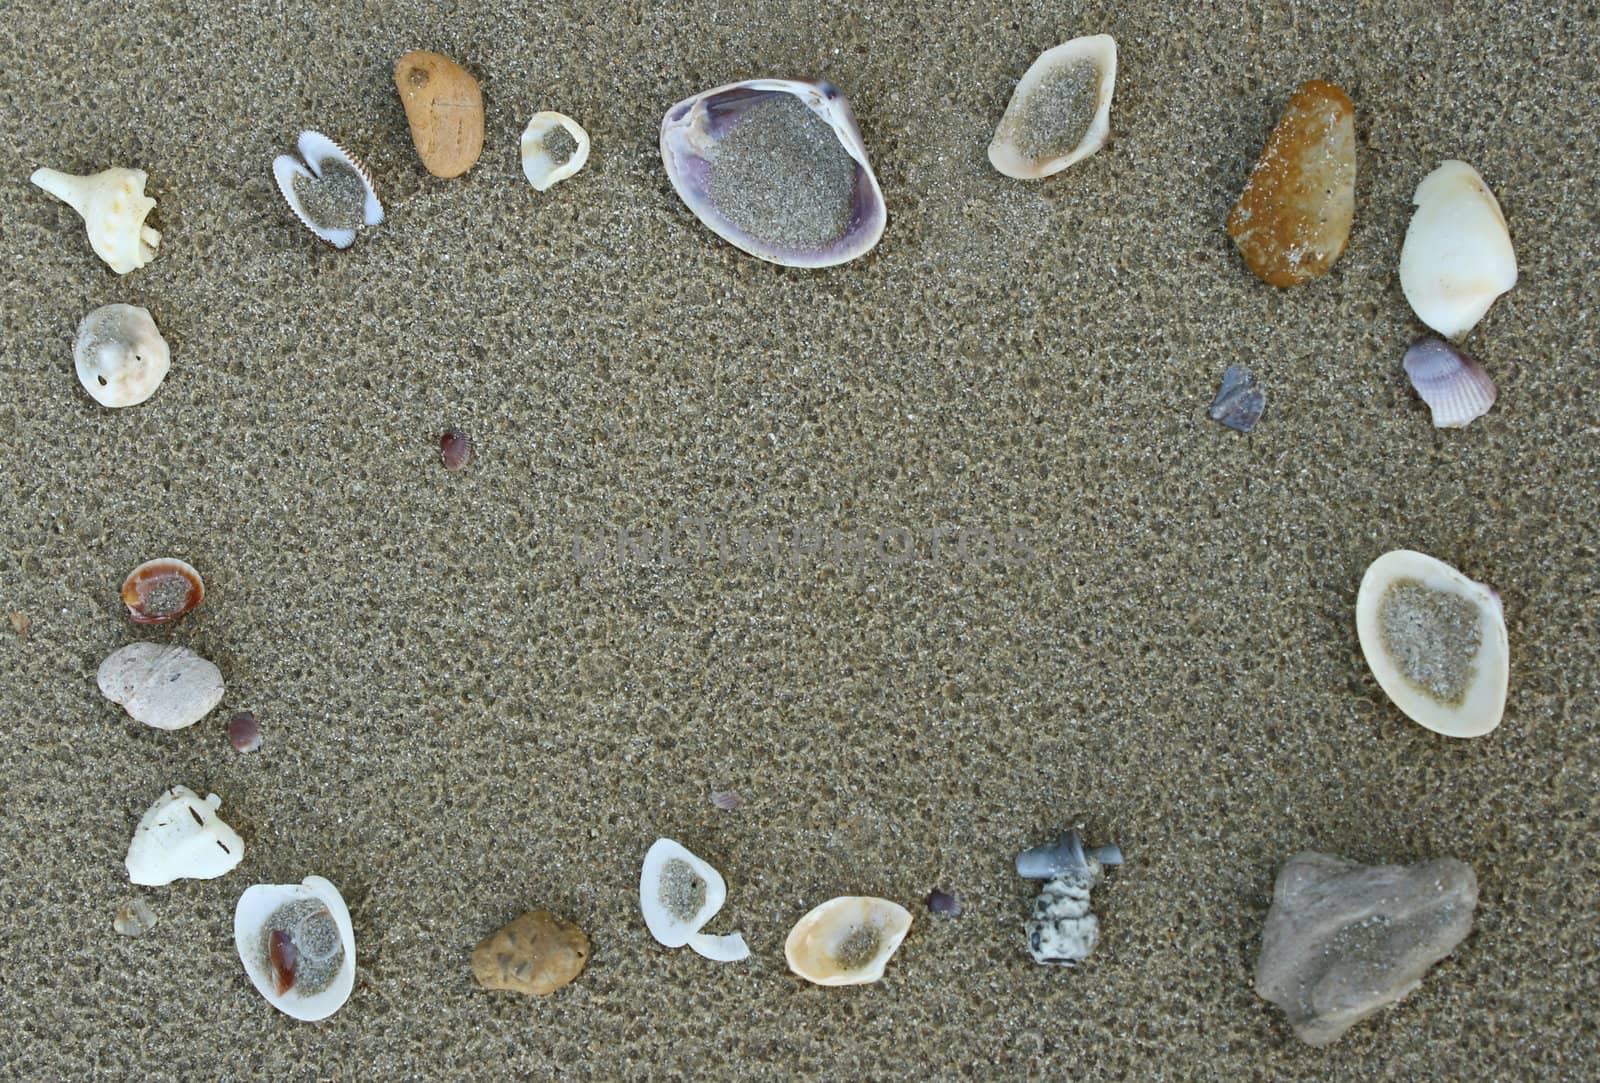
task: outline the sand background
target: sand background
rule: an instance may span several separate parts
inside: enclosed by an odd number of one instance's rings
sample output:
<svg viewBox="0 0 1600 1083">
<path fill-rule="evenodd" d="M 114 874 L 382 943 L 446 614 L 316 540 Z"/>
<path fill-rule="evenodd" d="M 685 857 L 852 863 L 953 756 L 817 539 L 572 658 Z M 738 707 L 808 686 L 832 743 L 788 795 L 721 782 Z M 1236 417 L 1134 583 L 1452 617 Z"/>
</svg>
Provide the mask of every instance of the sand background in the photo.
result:
<svg viewBox="0 0 1600 1083">
<path fill-rule="evenodd" d="M 1 19 L 5 235 L 0 607 L 32 618 L 27 638 L 2 627 L 0 1075 L 24 1079 L 851 1078 L 1588 1078 L 1597 1070 L 1597 673 L 1600 342 L 1595 5 L 1323 5 L 1067 4 L 625 5 L 25 3 Z M 789 272 L 744 257 L 698 225 L 670 190 L 655 147 L 660 116 L 675 100 L 726 80 L 787 73 L 830 78 L 852 98 L 891 208 L 884 242 L 864 261 L 822 273 Z M 1408 1001 L 1323 1052 L 1302 1047 L 1250 984 L 1275 868 L 1302 847 L 1373 861 L 1459 856 L 1476 867 L 1482 894 L 1475 932 Z M 1366 564 L 1392 547 L 1420 548 L 1499 588 L 1514 659 L 1505 725 L 1479 741 L 1451 742 L 1404 720 L 1370 679 L 1353 632 L 1353 595 Z M 1522 278 L 1467 341 L 1500 384 L 1500 403 L 1466 431 L 1436 433 L 1398 366 L 1417 324 L 1395 276 L 1413 186 L 1448 156 L 1479 167 L 1511 220 Z M 1325 280 L 1287 293 L 1259 284 L 1235 255 L 1221 224 L 1292 88 L 1314 76 L 1338 81 L 1358 105 L 1358 210 L 1348 252 Z M 735 528 L 1022 528 L 1039 558 L 1019 564 L 913 561 L 582 566 L 572 542 L 611 527 L 669 527 L 687 515 Z M 247 884 L 334 879 L 355 913 L 362 981 L 341 1013 L 316 1027 L 274 1013 L 250 987 L 231 944 L 231 908 Z M 1010 182 L 988 168 L 983 149 L 1016 80 L 1042 48 L 1097 30 L 1121 42 L 1111 145 L 1046 184 Z M 227 878 L 145 891 L 161 923 L 142 940 L 113 934 L 128 837 L 149 802 L 174 782 L 217 793 L 249 851 Z M 1032 965 L 1019 932 L 1034 886 L 1012 875 L 1012 855 L 1072 820 L 1129 855 L 1096 899 L 1104 936 L 1091 965 L 1073 973 Z M 805 909 L 837 893 L 883 894 L 914 909 L 914 929 L 879 985 L 830 992 L 787 974 L 781 939 Z M 377 173 L 391 216 L 344 255 L 320 247 L 278 200 L 268 165 L 308 125 L 345 140 Z M 731 892 L 713 931 L 744 930 L 754 959 L 724 966 L 655 945 L 636 910 L 638 861 L 657 835 L 676 837 L 723 870 Z M 446 51 L 481 78 L 489 112 L 486 153 L 465 179 L 431 179 L 417 164 L 390 72 L 409 47 Z M 212 718 L 177 734 L 144 729 L 98 695 L 93 673 L 105 654 L 138 638 L 187 643 L 221 665 L 229 692 Z M 26 183 L 38 164 L 85 172 L 113 163 L 148 169 L 165 241 L 153 264 L 119 279 L 92 255 L 77 216 Z M 71 372 L 72 333 L 89 308 L 113 301 L 149 306 L 173 348 L 172 374 L 148 404 L 114 413 L 93 404 Z M 592 936 L 593 961 L 577 983 L 538 1002 L 476 990 L 467 957 L 478 938 L 535 905 L 575 918 Z M 212 590 L 204 608 L 170 631 L 135 631 L 116 598 L 129 568 L 166 553 L 195 562 Z M 587 171 L 542 196 L 521 179 L 515 142 L 529 115 L 548 107 L 579 117 L 596 143 Z M 1247 363 L 1268 388 L 1268 415 L 1248 439 L 1204 419 L 1225 364 Z M 479 456 L 462 476 L 439 468 L 436 435 L 451 424 L 471 432 Z M 261 718 L 265 748 L 236 755 L 222 730 L 236 708 Z M 920 901 L 937 884 L 961 896 L 964 916 L 932 921 Z M 736 812 L 710 805 L 720 788 L 746 795 Z"/>
</svg>

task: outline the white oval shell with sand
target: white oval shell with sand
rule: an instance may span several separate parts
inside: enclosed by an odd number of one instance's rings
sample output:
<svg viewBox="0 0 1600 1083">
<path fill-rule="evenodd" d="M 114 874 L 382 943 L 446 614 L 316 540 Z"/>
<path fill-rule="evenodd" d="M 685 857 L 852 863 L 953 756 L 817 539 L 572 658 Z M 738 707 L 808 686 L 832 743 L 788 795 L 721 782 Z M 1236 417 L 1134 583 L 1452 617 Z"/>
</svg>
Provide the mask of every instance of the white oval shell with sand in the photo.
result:
<svg viewBox="0 0 1600 1083">
<path fill-rule="evenodd" d="M 1396 549 L 1376 559 L 1364 575 L 1356 600 L 1357 631 L 1363 654 L 1382 690 L 1410 719 L 1445 736 L 1468 738 L 1484 735 L 1500 725 L 1508 686 L 1509 651 L 1502 607 L 1496 593 L 1445 563 L 1420 552 Z"/>
<path fill-rule="evenodd" d="M 715 961 L 739 961 L 749 956 L 749 950 L 740 933 L 718 936 L 701 933 L 700 929 L 720 911 L 726 899 L 726 882 L 718 871 L 674 840 L 659 838 L 650 848 L 643 863 L 640 880 L 640 907 L 651 935 L 664 946 L 675 948 L 687 945 L 699 954 Z"/>
<path fill-rule="evenodd" d="M 317 1021 L 332 1015 L 347 1001 L 354 987 L 356 960 L 355 936 L 348 909 L 338 889 L 324 877 L 309 876 L 299 885 L 256 884 L 244 891 L 235 907 L 234 930 L 236 949 L 253 985 L 275 1008 L 301 1021 Z M 323 968 L 316 972 L 315 987 L 303 987 L 300 974 L 286 990 L 279 991 L 269 945 L 274 919 L 286 915 L 297 920 L 297 924 L 320 923 L 327 943 L 314 948 Z M 309 942 L 298 949 L 310 954 L 314 947 Z"/>
<path fill-rule="evenodd" d="M 521 136 L 519 150 L 521 165 L 525 176 L 534 189 L 542 192 L 584 169 L 590 153 L 590 139 L 584 128 L 571 118 L 558 112 L 545 111 L 534 114 Z"/>
<path fill-rule="evenodd" d="M 816 985 L 839 986 L 871 983 L 880 979 L 888 962 L 902 942 L 913 921 L 910 912 L 894 902 L 876 897 L 840 896 L 818 905 L 799 920 L 785 940 L 785 957 L 792 971 Z"/>
<path fill-rule="evenodd" d="M 1109 117 L 1117 69 L 1117 45 L 1112 35 L 1100 34 L 1077 38 L 1043 52 L 1028 69 L 1014 91 L 987 151 L 994 169 L 1014 179 L 1040 179 L 1048 177 L 1097 152 L 1109 140 Z"/>
</svg>

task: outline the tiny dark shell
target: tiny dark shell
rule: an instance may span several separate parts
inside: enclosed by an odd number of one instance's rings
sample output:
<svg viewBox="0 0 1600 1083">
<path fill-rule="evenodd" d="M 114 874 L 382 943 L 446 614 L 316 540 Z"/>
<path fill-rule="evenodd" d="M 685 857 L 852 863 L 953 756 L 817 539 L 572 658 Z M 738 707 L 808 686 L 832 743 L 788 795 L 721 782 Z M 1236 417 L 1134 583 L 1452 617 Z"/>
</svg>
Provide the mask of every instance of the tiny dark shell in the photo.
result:
<svg viewBox="0 0 1600 1083">
<path fill-rule="evenodd" d="M 719 809 L 727 811 L 737 809 L 743 802 L 741 795 L 736 791 L 718 791 L 712 795 L 712 804 Z"/>
<path fill-rule="evenodd" d="M 164 624 L 178 619 L 196 608 L 205 598 L 204 584 L 197 570 L 186 562 L 173 558 L 160 558 L 142 563 L 129 574 L 121 589 L 121 597 L 134 623 L 142 625 Z"/>
<path fill-rule="evenodd" d="M 252 752 L 260 748 L 261 738 L 258 722 L 250 712 L 238 712 L 233 715 L 228 724 L 228 736 L 230 743 L 235 750 L 241 752 Z"/>
<path fill-rule="evenodd" d="M 962 907 L 958 899 L 953 895 L 940 890 L 933 890 L 928 897 L 927 904 L 929 909 L 933 914 L 955 917 L 962 913 Z"/>
<path fill-rule="evenodd" d="M 1209 418 L 1237 431 L 1248 433 L 1254 429 L 1264 409 L 1265 401 L 1264 392 L 1257 387 L 1254 375 L 1241 366 L 1230 365 L 1226 368 L 1221 387 L 1208 412 Z"/>
<path fill-rule="evenodd" d="M 468 464 L 472 455 L 472 444 L 467 434 L 458 429 L 450 429 L 440 436 L 440 449 L 441 459 L 446 469 L 451 472 L 459 472 Z"/>
</svg>

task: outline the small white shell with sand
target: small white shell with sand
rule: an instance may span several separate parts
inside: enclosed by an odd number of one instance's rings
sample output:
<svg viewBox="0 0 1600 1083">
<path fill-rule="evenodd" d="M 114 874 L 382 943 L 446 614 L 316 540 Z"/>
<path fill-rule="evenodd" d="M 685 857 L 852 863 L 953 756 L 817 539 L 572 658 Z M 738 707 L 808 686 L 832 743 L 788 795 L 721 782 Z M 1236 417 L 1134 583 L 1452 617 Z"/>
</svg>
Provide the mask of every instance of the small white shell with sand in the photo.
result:
<svg viewBox="0 0 1600 1083">
<path fill-rule="evenodd" d="M 840 896 L 818 905 L 801 918 L 785 940 L 785 955 L 792 972 L 817 985 L 836 986 L 872 983 L 880 979 L 888 962 L 902 942 L 913 921 L 910 912 L 894 902 L 876 897 Z"/>
<path fill-rule="evenodd" d="M 674 840 L 659 838 L 650 848 L 643 863 L 640 881 L 640 907 L 651 935 L 664 946 L 675 948 L 687 945 L 703 957 L 722 962 L 740 961 L 748 957 L 749 950 L 740 932 L 718 937 L 698 931 L 719 912 L 726 900 L 726 882 L 718 871 Z"/>
<path fill-rule="evenodd" d="M 1097 152 L 1109 140 L 1109 117 L 1117 69 L 1117 45 L 1112 35 L 1100 34 L 1077 38 L 1043 52 L 1028 69 L 1015 89 L 987 150 L 993 168 L 1010 178 L 1029 180 L 1046 178 Z"/>
</svg>

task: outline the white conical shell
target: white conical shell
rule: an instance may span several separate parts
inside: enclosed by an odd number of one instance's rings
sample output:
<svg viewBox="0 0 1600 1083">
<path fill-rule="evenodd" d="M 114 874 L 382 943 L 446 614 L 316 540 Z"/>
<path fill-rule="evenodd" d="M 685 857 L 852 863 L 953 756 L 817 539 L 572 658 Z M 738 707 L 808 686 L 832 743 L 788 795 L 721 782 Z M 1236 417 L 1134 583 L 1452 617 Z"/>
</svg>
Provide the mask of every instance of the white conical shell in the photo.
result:
<svg viewBox="0 0 1600 1083">
<path fill-rule="evenodd" d="M 1447 338 L 1457 338 L 1473 328 L 1499 296 L 1515 286 L 1519 274 L 1507 224 L 1497 200 L 1477 171 L 1462 161 L 1446 160 L 1419 184 L 1414 195 L 1415 208 L 1400 254 L 1400 276 L 1403 292 L 1419 319 Z"/>
<path fill-rule="evenodd" d="M 365 226 L 373 226 L 383 223 L 385 215 L 372 178 L 365 165 L 341 144 L 316 130 L 305 130 L 300 133 L 296 146 L 303 162 L 290 155 L 281 155 L 274 159 L 272 166 L 274 178 L 280 192 L 299 220 L 319 238 L 338 249 L 345 249 L 354 243 L 358 231 L 353 228 L 331 228 L 315 222 L 305 209 L 293 182 L 296 177 L 321 178 L 325 161 L 335 160 L 353 170 L 362 180 L 364 189 L 363 220 Z"/>
<path fill-rule="evenodd" d="M 1472 359 L 1445 340 L 1426 336 L 1414 342 L 1403 357 L 1403 368 L 1415 389 L 1430 409 L 1433 425 L 1437 428 L 1460 428 L 1484 414 L 1494 405 L 1498 391 L 1486 371 Z"/>
<path fill-rule="evenodd" d="M 212 793 L 203 801 L 190 789 L 181 785 L 170 787 L 144 814 L 132 838 L 125 862 L 132 884 L 161 887 L 177 879 L 214 879 L 227 873 L 239 864 L 244 854 L 244 841 L 215 814 L 221 799 Z"/>
<path fill-rule="evenodd" d="M 92 310 L 78 325 L 74 349 L 75 370 L 82 386 L 101 405 L 113 408 L 126 407 L 144 402 L 157 390 L 170 368 L 170 350 L 147 308 L 124 304 L 111 304 Z"/>
<path fill-rule="evenodd" d="M 331 1015 L 344 1005 L 353 990 L 356 965 L 356 942 L 348 909 L 337 887 L 321 876 L 309 876 L 299 885 L 256 884 L 241 895 L 235 910 L 234 931 L 236 948 L 252 984 L 274 1007 L 294 1018 L 305 1021 L 318 1021 Z M 283 905 L 298 901 L 315 899 L 328 908 L 338 929 L 343 950 L 341 965 L 333 981 L 323 990 L 308 995 L 291 988 L 281 996 L 276 993 L 271 973 L 271 965 L 261 948 L 267 920 Z"/>
<path fill-rule="evenodd" d="M 718 871 L 674 840 L 659 838 L 648 850 L 641 870 L 639 899 L 641 910 L 651 935 L 663 945 L 674 948 L 688 945 L 699 954 L 717 961 L 738 961 L 748 956 L 748 949 L 740 934 L 713 936 L 698 933 L 700 929 L 720 911 L 726 899 L 726 882 Z M 704 883 L 705 899 L 694 914 L 686 916 L 675 914 L 662 900 L 663 878 L 673 862 L 682 862 Z"/>
<path fill-rule="evenodd" d="M 1365 572 L 1356 600 L 1357 633 L 1365 659 L 1385 694 L 1410 718 L 1429 729 L 1446 736 L 1467 738 L 1484 735 L 1500 725 L 1508 687 L 1509 651 L 1502 606 L 1493 590 L 1468 578 L 1453 567 L 1426 554 L 1409 550 L 1394 550 L 1379 557 Z M 1477 613 L 1479 644 L 1471 663 L 1470 678 L 1458 702 L 1445 702 L 1404 673 L 1390 651 L 1384 629 L 1383 606 L 1390 587 L 1410 580 L 1429 590 L 1445 592 L 1467 601 Z"/>
<path fill-rule="evenodd" d="M 590 152 L 590 139 L 586 131 L 573 119 L 558 112 L 546 111 L 535 114 L 522 134 L 520 142 L 520 157 L 523 173 L 536 191 L 545 191 L 557 183 L 574 175 L 585 166 Z M 545 136 L 557 129 L 564 129 L 576 143 L 576 148 L 564 162 L 556 162 L 545 148 Z"/>
<path fill-rule="evenodd" d="M 1118 48 L 1112 35 L 1098 34 L 1077 38 L 1043 52 L 1027 70 L 1015 89 L 987 150 L 992 166 L 1004 175 L 1018 179 L 1043 179 L 1097 152 L 1109 140 L 1109 114 L 1115 86 Z M 1027 148 L 1030 137 L 1025 131 L 1032 107 L 1041 97 L 1059 90 L 1051 85 L 1052 77 L 1065 76 L 1084 64 L 1094 67 L 1094 109 L 1082 137 L 1067 151 L 1050 154 L 1030 153 Z M 1034 138 L 1043 138 L 1049 133 L 1035 133 Z"/>
<path fill-rule="evenodd" d="M 905 908 L 891 901 L 876 897 L 840 896 L 811 909 L 792 929 L 785 942 L 785 955 L 792 972 L 816 984 L 830 986 L 861 984 L 877 981 L 910 928 L 912 916 Z M 871 930 L 877 934 L 876 950 L 865 960 L 840 960 L 839 951 L 861 930 Z"/>
<path fill-rule="evenodd" d="M 110 655 L 99 667 L 97 678 L 100 690 L 109 699 L 121 705 L 132 718 L 158 729 L 175 730 L 189 726 L 203 718 L 221 701 L 224 691 L 222 676 L 217 667 L 187 648 L 148 642 L 129 644 Z"/>
<path fill-rule="evenodd" d="M 93 250 L 118 274 L 125 274 L 146 264 L 153 258 L 160 243 L 160 232 L 143 224 L 156 201 L 143 193 L 148 174 L 141 170 L 113 167 L 91 175 L 77 176 L 46 168 L 37 169 L 30 177 L 32 183 L 72 206 L 83 217 Z"/>
</svg>

